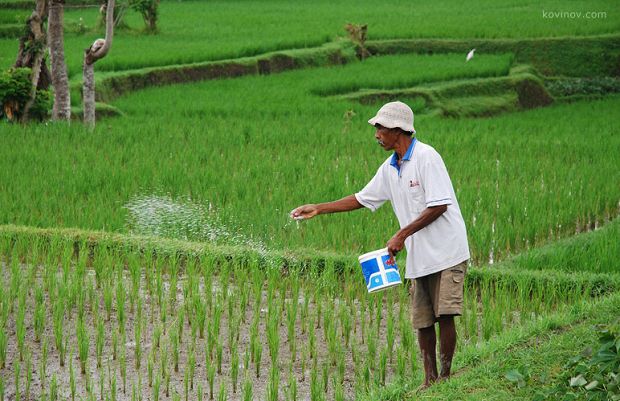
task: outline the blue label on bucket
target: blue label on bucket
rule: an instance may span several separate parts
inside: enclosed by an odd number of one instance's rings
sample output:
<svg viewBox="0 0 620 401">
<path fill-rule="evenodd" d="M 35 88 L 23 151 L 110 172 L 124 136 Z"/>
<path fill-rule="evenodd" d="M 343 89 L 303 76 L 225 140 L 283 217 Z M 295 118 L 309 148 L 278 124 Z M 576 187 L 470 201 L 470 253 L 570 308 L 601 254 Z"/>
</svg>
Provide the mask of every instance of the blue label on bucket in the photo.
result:
<svg viewBox="0 0 620 401">
<path fill-rule="evenodd" d="M 367 260 L 362 263 L 361 264 L 362 270 L 365 280 L 368 285 L 370 278 L 370 276 L 374 273 L 378 273 L 379 271 L 379 267 L 375 258 Z"/>
<path fill-rule="evenodd" d="M 381 287 L 385 284 L 382 277 L 380 273 L 374 273 L 370 278 L 368 282 L 367 280 L 368 286 L 367 284 L 368 290 L 371 290 L 377 287 Z"/>
</svg>

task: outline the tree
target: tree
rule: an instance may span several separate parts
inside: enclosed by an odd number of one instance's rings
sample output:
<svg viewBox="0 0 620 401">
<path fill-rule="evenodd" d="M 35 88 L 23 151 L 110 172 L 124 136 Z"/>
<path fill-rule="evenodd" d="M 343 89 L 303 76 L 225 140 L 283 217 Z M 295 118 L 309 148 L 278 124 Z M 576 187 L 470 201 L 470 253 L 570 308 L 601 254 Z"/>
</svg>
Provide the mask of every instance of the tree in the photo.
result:
<svg viewBox="0 0 620 401">
<path fill-rule="evenodd" d="M 20 39 L 19 48 L 17 58 L 13 68 L 19 69 L 22 68 L 29 68 L 31 72 L 30 77 L 31 86 L 29 90 L 29 97 L 26 102 L 24 107 L 20 114 L 20 120 L 23 122 L 28 121 L 30 117 L 30 111 L 36 99 L 37 91 L 44 91 L 48 89 L 51 81 L 50 73 L 45 62 L 45 57 L 47 45 L 47 39 L 44 27 L 44 24 L 47 19 L 48 7 L 47 0 L 37 0 L 34 10 L 26 22 L 26 27 L 24 35 Z M 6 110 L 8 114 L 13 114 L 10 110 Z"/>
<path fill-rule="evenodd" d="M 94 129 L 95 123 L 95 90 L 94 63 L 107 55 L 112 44 L 114 24 L 114 0 L 108 0 L 106 11 L 106 30 L 105 39 L 97 39 L 89 48 L 85 49 L 83 68 L 83 101 L 84 123 Z"/>
<path fill-rule="evenodd" d="M 146 26 L 145 28 L 148 33 L 157 33 L 157 22 L 159 14 L 158 11 L 160 0 L 130 0 L 131 7 L 135 10 L 139 12 L 142 16 Z"/>
<path fill-rule="evenodd" d="M 48 37 L 50 53 L 52 84 L 54 88 L 54 101 L 52 115 L 52 120 L 69 120 L 71 115 L 70 93 L 67 72 L 64 55 L 64 36 L 63 32 L 64 26 L 64 4 L 65 0 L 50 0 L 48 24 Z"/>
</svg>

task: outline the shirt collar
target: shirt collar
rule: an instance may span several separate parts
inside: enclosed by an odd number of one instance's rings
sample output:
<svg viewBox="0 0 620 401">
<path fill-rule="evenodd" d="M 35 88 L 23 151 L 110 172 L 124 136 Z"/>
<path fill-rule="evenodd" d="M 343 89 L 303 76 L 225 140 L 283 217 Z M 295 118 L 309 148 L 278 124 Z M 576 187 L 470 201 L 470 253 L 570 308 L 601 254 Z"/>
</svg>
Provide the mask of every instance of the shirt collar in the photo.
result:
<svg viewBox="0 0 620 401">
<path fill-rule="evenodd" d="M 415 138 L 414 137 L 408 149 L 403 157 L 402 161 L 409 161 L 411 158 L 417 139 Z M 400 167 L 398 163 L 398 155 L 395 151 L 391 158 L 390 165 L 397 169 L 400 173 Z"/>
</svg>

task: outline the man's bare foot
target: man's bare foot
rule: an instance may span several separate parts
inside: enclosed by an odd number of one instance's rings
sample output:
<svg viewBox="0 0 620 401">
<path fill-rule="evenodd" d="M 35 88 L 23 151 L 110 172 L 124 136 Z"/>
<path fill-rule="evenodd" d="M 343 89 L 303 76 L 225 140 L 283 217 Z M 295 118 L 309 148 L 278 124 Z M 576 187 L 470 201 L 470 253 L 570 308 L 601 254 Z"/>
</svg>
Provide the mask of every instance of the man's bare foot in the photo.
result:
<svg viewBox="0 0 620 401">
<path fill-rule="evenodd" d="M 431 387 L 434 383 L 434 381 L 428 381 L 430 382 L 425 382 L 420 385 L 416 390 L 415 393 L 418 394 L 426 390 Z"/>
</svg>

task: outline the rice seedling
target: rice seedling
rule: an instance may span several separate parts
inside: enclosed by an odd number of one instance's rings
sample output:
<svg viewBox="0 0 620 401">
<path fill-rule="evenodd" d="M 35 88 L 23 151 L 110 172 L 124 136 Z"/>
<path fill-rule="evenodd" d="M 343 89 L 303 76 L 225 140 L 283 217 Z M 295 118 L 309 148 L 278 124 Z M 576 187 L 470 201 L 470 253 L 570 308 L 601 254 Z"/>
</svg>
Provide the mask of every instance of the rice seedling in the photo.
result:
<svg viewBox="0 0 620 401">
<path fill-rule="evenodd" d="M 5 399 L 5 389 L 4 376 L 0 375 L 0 401 L 4 401 Z"/>
<path fill-rule="evenodd" d="M 179 343 L 180 345 L 183 341 L 183 332 L 185 317 L 185 310 L 186 309 L 182 308 L 178 311 L 177 315 L 177 319 L 176 321 L 177 323 L 176 328 L 178 332 L 178 337 Z"/>
<path fill-rule="evenodd" d="M 6 363 L 8 336 L 7 330 L 5 328 L 6 324 L 6 320 L 1 316 L 0 325 L 0 370 L 4 369 Z"/>
<path fill-rule="evenodd" d="M 243 389 L 243 401 L 252 401 L 253 399 L 253 387 L 251 379 L 248 377 L 245 378 Z"/>
<path fill-rule="evenodd" d="M 200 382 L 197 387 L 197 401 L 203 401 L 204 397 L 204 391 Z"/>
<path fill-rule="evenodd" d="M 195 342 L 191 347 L 189 351 L 188 361 L 189 375 L 190 385 L 190 389 L 193 390 L 194 388 L 195 366 L 196 368 L 195 346 Z"/>
<path fill-rule="evenodd" d="M 297 391 L 297 380 L 296 380 L 293 368 L 293 364 L 291 364 L 291 368 L 289 369 L 288 382 L 288 387 L 286 393 L 286 400 L 289 401 L 296 401 L 298 396 Z"/>
<path fill-rule="evenodd" d="M 322 365 L 322 370 L 321 368 L 322 374 L 322 378 L 323 390 L 326 395 L 328 391 L 329 381 L 329 363 L 325 361 Z"/>
<path fill-rule="evenodd" d="M 189 391 L 189 370 L 187 369 L 185 369 L 183 382 L 184 392 L 184 397 L 185 401 L 188 401 Z"/>
<path fill-rule="evenodd" d="M 262 357 L 262 345 L 259 341 L 255 341 L 253 349 L 256 378 L 260 378 L 261 359 Z"/>
<path fill-rule="evenodd" d="M 392 357 L 393 353 L 395 336 L 394 329 L 394 318 L 391 306 L 388 310 L 386 329 L 386 334 L 387 350 L 389 357 L 390 364 L 392 362 Z"/>
<path fill-rule="evenodd" d="M 75 371 L 73 365 L 73 353 L 71 353 L 69 360 L 69 384 L 71 396 L 71 401 L 75 401 L 76 391 L 76 384 Z"/>
<path fill-rule="evenodd" d="M 153 400 L 155 401 L 159 401 L 161 382 L 161 377 L 160 375 L 156 375 L 154 380 L 153 387 Z"/>
<path fill-rule="evenodd" d="M 207 375 L 209 386 L 209 399 L 212 400 L 214 399 L 214 384 L 216 368 L 213 364 L 208 365 Z"/>
<path fill-rule="evenodd" d="M 102 317 L 97 317 L 96 322 L 97 320 L 96 335 L 95 344 L 97 363 L 97 367 L 100 368 L 102 367 L 102 358 L 103 348 L 105 340 L 105 329 Z"/>
<path fill-rule="evenodd" d="M 323 401 L 325 398 L 325 394 L 320 382 L 318 378 L 318 370 L 314 364 L 311 372 L 310 379 L 310 397 L 311 401 Z"/>
<path fill-rule="evenodd" d="M 171 356 L 172 356 L 172 361 L 175 372 L 178 372 L 180 350 L 179 345 L 178 330 L 171 330 L 169 336 Z"/>
<path fill-rule="evenodd" d="M 404 381 L 406 378 L 406 362 L 407 348 L 403 346 L 399 346 L 398 350 L 396 353 L 396 374 L 399 381 Z"/>
<path fill-rule="evenodd" d="M 237 346 L 230 349 L 232 353 L 230 371 L 231 375 L 231 382 L 232 386 L 233 394 L 236 394 L 237 390 L 238 377 L 239 371 L 239 356 Z"/>
<path fill-rule="evenodd" d="M 204 333 L 206 318 L 206 303 L 203 302 L 201 297 L 199 294 L 195 294 L 192 299 L 193 301 L 194 315 L 194 319 L 193 319 L 197 326 L 199 331 L 199 335 L 200 339 L 204 339 Z"/>
<path fill-rule="evenodd" d="M 315 330 L 311 329 L 309 329 L 308 334 L 308 348 L 309 358 L 315 361 L 316 359 L 317 346 L 316 342 L 317 342 Z M 314 324 L 314 317 L 309 318 L 310 327 L 312 328 Z"/>
<path fill-rule="evenodd" d="M 20 386 L 21 364 L 19 359 L 15 359 L 13 369 L 14 367 L 14 376 L 15 396 L 15 400 L 18 401 L 21 399 Z"/>
<path fill-rule="evenodd" d="M 122 269 L 118 269 L 118 276 L 116 282 L 116 304 L 117 320 L 119 332 L 124 331 L 125 323 L 125 306 L 126 298 L 124 286 L 124 280 L 122 272 Z"/>
<path fill-rule="evenodd" d="M 104 307 L 106 312 L 107 320 L 110 321 L 112 312 L 113 300 L 113 288 L 111 282 L 107 281 L 105 281 L 103 285 L 103 293 Z"/>
<path fill-rule="evenodd" d="M 28 400 L 31 398 L 31 394 L 32 374 L 32 352 L 28 351 L 25 358 L 26 365 L 25 368 L 26 382 L 25 393 L 25 399 Z"/>
<path fill-rule="evenodd" d="M 269 381 L 267 388 L 267 401 L 278 401 L 279 386 L 280 380 L 280 372 L 278 366 L 274 364 L 271 368 Z"/>
<path fill-rule="evenodd" d="M 48 342 L 46 337 L 44 337 L 41 346 L 41 356 L 39 368 L 40 375 L 39 373 L 40 378 L 44 378 L 47 377 L 47 371 L 48 349 Z M 44 385 L 44 380 L 41 380 L 42 389 Z"/>
<path fill-rule="evenodd" d="M 217 371 L 218 375 L 222 375 L 222 370 L 223 350 L 223 346 L 221 341 L 218 341 L 217 346 L 216 360 L 217 364 Z"/>
<path fill-rule="evenodd" d="M 142 313 L 142 302 L 139 298 L 136 310 L 136 314 L 134 322 L 134 343 L 135 341 L 134 354 L 135 366 L 136 370 L 139 370 L 141 365 L 142 347 L 142 331 L 144 322 L 143 321 L 144 317 Z"/>
<path fill-rule="evenodd" d="M 81 373 L 82 375 L 86 374 L 86 367 L 88 356 L 89 350 L 90 338 L 87 327 L 83 319 L 77 319 L 76 326 L 76 335 L 78 348 L 78 352 L 81 366 Z"/>
<path fill-rule="evenodd" d="M 334 401 L 345 401 L 345 397 L 344 390 L 342 382 L 334 378 L 333 382 L 334 392 Z"/>
<path fill-rule="evenodd" d="M 371 369 L 374 370 L 375 363 L 377 351 L 377 339 L 373 333 L 373 331 L 369 331 L 366 342 L 367 348 L 367 361 Z"/>
<path fill-rule="evenodd" d="M 110 371 L 110 367 L 108 363 L 108 367 L 109 387 L 110 401 L 117 401 L 117 379 L 116 374 L 114 374 Z"/>
<path fill-rule="evenodd" d="M 17 342 L 19 353 L 19 359 L 21 363 L 24 359 L 25 345 L 26 328 L 25 324 L 26 304 L 26 291 L 24 287 L 21 287 L 18 302 L 18 307 L 16 319 L 16 332 Z"/>
<path fill-rule="evenodd" d="M 123 388 L 123 394 L 126 394 L 127 374 L 127 368 L 126 353 L 124 345 L 121 349 L 119 363 Z"/>
<path fill-rule="evenodd" d="M 34 313 L 33 322 L 35 337 L 35 342 L 40 342 L 42 333 L 45 327 L 46 319 L 46 310 L 44 302 L 44 289 L 40 286 L 36 286 L 35 291 L 35 306 Z"/>
<path fill-rule="evenodd" d="M 220 385 L 218 393 L 218 401 L 226 401 L 227 399 L 227 392 L 225 383 L 223 381 L 219 383 L 221 384 Z"/>
<path fill-rule="evenodd" d="M 249 350 L 252 348 L 252 343 L 250 343 L 250 346 L 246 348 L 246 352 L 244 354 L 244 364 L 243 362 L 244 370 L 244 374 L 246 374 L 246 376 L 250 368 L 250 361 L 254 359 L 250 357 L 253 355 L 253 351 Z"/>
<path fill-rule="evenodd" d="M 385 348 L 381 351 L 380 355 L 379 366 L 379 376 L 380 384 L 384 387 L 386 382 L 387 370 L 388 354 L 389 352 L 387 348 Z"/>
<path fill-rule="evenodd" d="M 164 378 L 165 382 L 165 396 L 168 397 L 170 396 L 170 384 L 171 374 L 170 370 L 167 370 Z"/>
<path fill-rule="evenodd" d="M 49 400 L 52 401 L 58 401 L 58 386 L 57 377 L 55 373 L 54 373 L 51 378 L 50 383 Z M 20 397 L 16 397 L 17 401 Z"/>
<path fill-rule="evenodd" d="M 152 388 L 153 382 L 153 376 L 155 360 L 155 348 L 152 348 L 148 358 L 147 361 L 147 376 L 148 386 Z"/>
<path fill-rule="evenodd" d="M 271 360 L 272 365 L 277 365 L 279 351 L 280 337 L 278 328 L 279 326 L 276 313 L 272 313 L 268 318 L 267 327 L 267 336 L 268 344 Z"/>
</svg>

